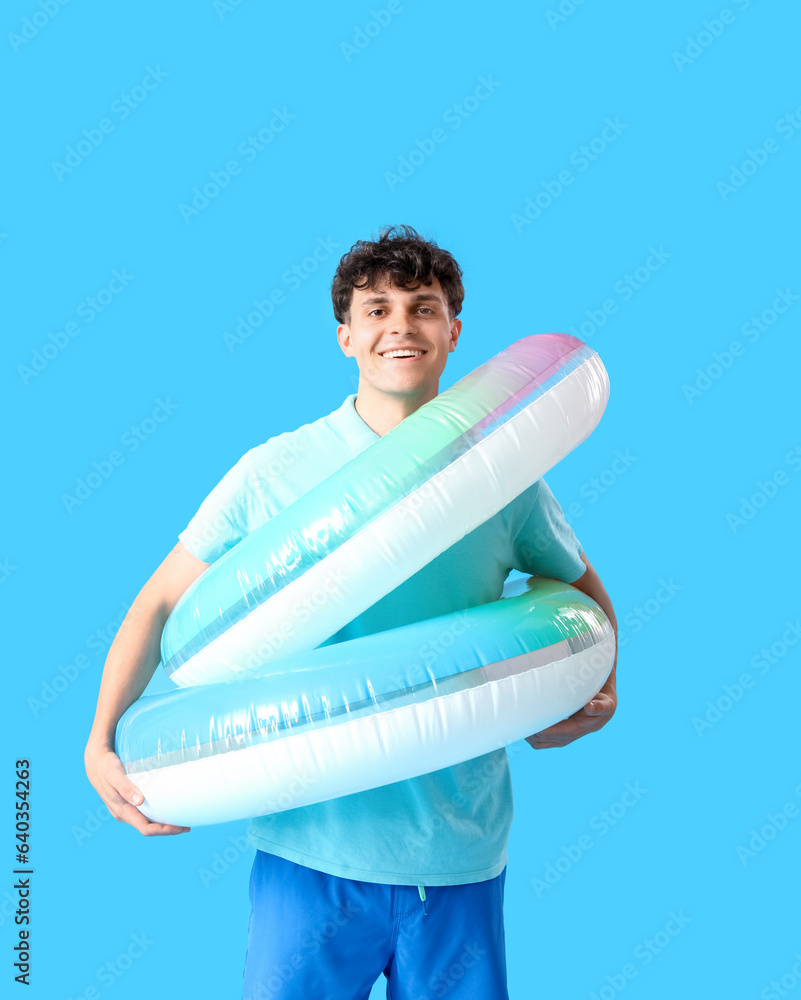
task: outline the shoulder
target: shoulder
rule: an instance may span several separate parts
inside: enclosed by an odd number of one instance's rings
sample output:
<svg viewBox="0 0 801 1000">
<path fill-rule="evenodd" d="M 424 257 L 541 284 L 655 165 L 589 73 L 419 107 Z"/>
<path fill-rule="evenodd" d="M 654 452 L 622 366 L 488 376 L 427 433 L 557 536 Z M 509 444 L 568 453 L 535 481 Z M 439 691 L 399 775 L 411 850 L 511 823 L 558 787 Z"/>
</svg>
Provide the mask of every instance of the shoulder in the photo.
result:
<svg viewBox="0 0 801 1000">
<path fill-rule="evenodd" d="M 541 492 L 544 487 L 547 491 L 547 486 L 542 478 L 539 478 L 513 500 L 510 506 L 514 509 L 516 515 L 520 516 L 524 519 L 530 515 L 541 498 Z"/>
<path fill-rule="evenodd" d="M 293 430 L 283 432 L 252 448 L 240 459 L 250 471 L 277 475 L 281 473 L 283 467 L 291 464 L 303 457 L 308 458 L 327 447 L 332 440 L 338 437 L 336 430 L 336 417 L 340 410 L 336 410 L 304 424 Z"/>
<path fill-rule="evenodd" d="M 352 457 L 352 451 L 347 442 L 338 431 L 336 416 L 339 411 L 334 411 L 296 429 L 279 434 L 249 450 L 240 461 L 240 482 L 254 516 L 273 516 L 299 498 L 336 470 Z"/>
</svg>

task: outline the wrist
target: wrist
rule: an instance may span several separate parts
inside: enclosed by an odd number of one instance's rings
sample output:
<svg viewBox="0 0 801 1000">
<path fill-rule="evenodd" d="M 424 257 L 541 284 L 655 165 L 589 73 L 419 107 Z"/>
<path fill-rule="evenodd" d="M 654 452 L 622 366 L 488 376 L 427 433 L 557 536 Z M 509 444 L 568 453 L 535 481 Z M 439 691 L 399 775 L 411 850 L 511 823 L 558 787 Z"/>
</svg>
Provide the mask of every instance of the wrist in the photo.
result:
<svg viewBox="0 0 801 1000">
<path fill-rule="evenodd" d="M 110 731 L 106 729 L 100 730 L 93 729 L 90 733 L 86 746 L 84 755 L 85 757 L 92 756 L 110 751 L 114 753 L 115 747 L 115 729 Z"/>
</svg>

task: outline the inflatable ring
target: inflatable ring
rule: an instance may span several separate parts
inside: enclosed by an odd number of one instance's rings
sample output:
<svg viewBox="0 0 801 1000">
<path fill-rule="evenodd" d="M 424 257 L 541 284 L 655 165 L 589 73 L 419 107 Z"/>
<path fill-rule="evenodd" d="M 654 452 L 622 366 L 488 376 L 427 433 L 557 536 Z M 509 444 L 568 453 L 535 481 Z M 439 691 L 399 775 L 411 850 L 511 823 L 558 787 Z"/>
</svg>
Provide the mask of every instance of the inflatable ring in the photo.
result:
<svg viewBox="0 0 801 1000">
<path fill-rule="evenodd" d="M 267 814 L 414 777 L 479 756 L 537 731 L 575 712 L 601 688 L 614 662 L 614 633 L 599 606 L 568 584 L 539 580 L 516 597 L 342 643 L 314 648 L 528 488 L 595 428 L 608 398 L 608 377 L 596 353 L 574 337 L 550 334 L 523 338 L 415 412 L 346 465 L 217 560 L 180 598 L 165 626 L 161 644 L 163 669 L 184 690 L 139 699 L 118 722 L 116 748 L 128 775 L 146 796 L 140 810 L 153 821 L 193 826 Z M 452 652 L 417 675 L 408 667 L 416 649 L 440 634 L 453 637 Z"/>
<path fill-rule="evenodd" d="M 500 601 L 280 659 L 264 677 L 201 686 L 140 698 L 119 721 L 116 746 L 127 774 L 146 798 L 140 810 L 153 821 L 192 826 L 266 815 L 410 778 L 477 757 L 537 732 L 579 710 L 603 685 L 614 661 L 615 639 L 610 623 L 598 605 L 578 589 L 557 581 L 534 578 L 508 585 Z"/>
<path fill-rule="evenodd" d="M 275 658 L 318 646 L 456 542 L 506 506 L 588 436 L 600 420 L 608 397 L 608 376 L 597 354 L 575 337 L 557 334 L 529 336 L 515 343 L 413 413 L 358 456 L 223 555 L 180 598 L 167 622 L 162 637 L 162 666 L 178 686 L 212 683 L 243 675 L 257 676 Z"/>
</svg>

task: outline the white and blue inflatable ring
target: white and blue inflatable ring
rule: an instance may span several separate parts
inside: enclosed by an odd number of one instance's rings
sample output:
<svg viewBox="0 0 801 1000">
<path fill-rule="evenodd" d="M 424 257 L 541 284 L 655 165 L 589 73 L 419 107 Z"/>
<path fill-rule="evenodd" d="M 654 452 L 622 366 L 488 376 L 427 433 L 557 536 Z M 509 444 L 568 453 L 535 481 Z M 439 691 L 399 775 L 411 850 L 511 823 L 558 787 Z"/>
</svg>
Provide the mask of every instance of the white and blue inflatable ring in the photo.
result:
<svg viewBox="0 0 801 1000">
<path fill-rule="evenodd" d="M 183 688 L 166 695 L 142 697 L 118 723 L 116 749 L 128 775 L 146 797 L 139 809 L 153 821 L 191 826 L 267 814 L 414 777 L 479 756 L 538 731 L 577 711 L 602 687 L 614 663 L 615 638 L 604 612 L 582 592 L 557 581 L 533 580 L 526 591 L 486 605 L 342 643 L 314 648 L 516 497 L 593 431 L 609 397 L 607 375 L 596 353 L 575 338 L 550 333 L 521 340 L 421 408 L 319 486 L 249 536 L 210 567 L 176 604 L 162 636 L 162 661 L 167 674 Z M 448 648 L 421 669 L 414 652 L 448 636 Z"/>
<path fill-rule="evenodd" d="M 178 686 L 217 682 L 235 676 L 260 675 L 262 666 L 278 657 L 316 647 L 522 493 L 593 431 L 608 399 L 608 376 L 597 354 L 577 338 L 547 333 L 518 341 L 416 411 L 354 459 L 225 554 L 187 590 L 171 613 L 162 637 L 162 665 Z"/>
<path fill-rule="evenodd" d="M 146 797 L 141 809 L 152 821 L 191 826 L 270 814 L 410 778 L 477 757 L 537 732 L 579 710 L 604 685 L 614 659 L 615 641 L 611 626 L 599 606 L 575 587 L 535 577 L 521 593 L 521 580 L 507 586 L 506 596 L 497 602 L 283 658 L 262 677 L 195 687 L 140 699 L 121 720 L 117 739 L 127 775 Z"/>
</svg>

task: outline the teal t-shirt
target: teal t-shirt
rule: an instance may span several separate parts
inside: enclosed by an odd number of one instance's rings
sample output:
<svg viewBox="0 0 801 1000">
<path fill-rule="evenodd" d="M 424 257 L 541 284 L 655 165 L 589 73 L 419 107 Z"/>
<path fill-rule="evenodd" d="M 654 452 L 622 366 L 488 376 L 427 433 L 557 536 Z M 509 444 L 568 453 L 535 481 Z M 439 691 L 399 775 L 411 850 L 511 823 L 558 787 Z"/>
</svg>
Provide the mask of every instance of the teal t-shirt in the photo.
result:
<svg viewBox="0 0 801 1000">
<path fill-rule="evenodd" d="M 431 886 L 470 883 L 496 877 L 507 863 L 506 846 L 513 815 L 512 789 L 506 749 L 500 749 L 464 763 L 374 789 L 253 819 L 248 838 L 257 848 L 305 866 L 341 877 L 373 882 Z M 574 583 L 585 571 L 579 543 L 545 481 L 540 479 L 520 496 L 346 626 L 327 642 L 348 640 L 499 599 L 506 578 L 511 569 Z M 379 438 L 357 413 L 351 394 L 336 411 L 292 432 L 281 434 L 247 452 L 216 486 L 179 537 L 189 552 L 205 562 L 212 562 Z"/>
</svg>

